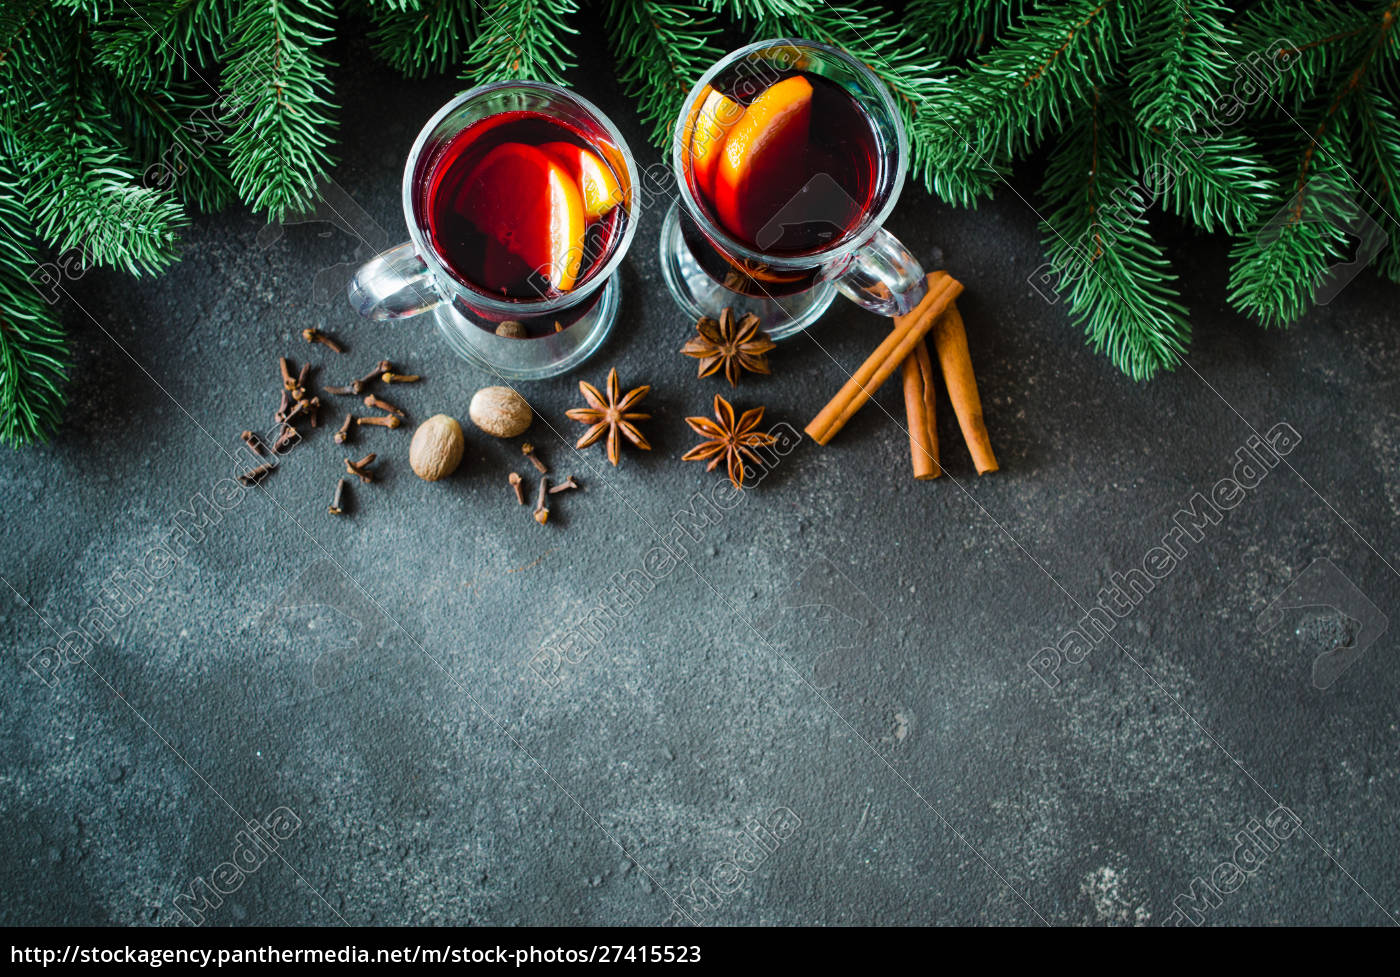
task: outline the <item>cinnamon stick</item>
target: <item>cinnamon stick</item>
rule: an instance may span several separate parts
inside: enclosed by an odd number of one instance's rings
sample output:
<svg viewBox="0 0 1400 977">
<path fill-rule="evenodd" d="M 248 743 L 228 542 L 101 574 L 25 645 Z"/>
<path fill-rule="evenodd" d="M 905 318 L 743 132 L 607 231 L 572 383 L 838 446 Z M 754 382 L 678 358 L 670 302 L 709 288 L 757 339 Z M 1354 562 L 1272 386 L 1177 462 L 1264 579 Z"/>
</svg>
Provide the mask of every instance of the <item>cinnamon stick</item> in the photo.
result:
<svg viewBox="0 0 1400 977">
<path fill-rule="evenodd" d="M 915 347 L 913 353 L 902 362 L 903 388 L 914 478 L 922 480 L 937 478 L 942 474 L 938 458 L 938 438 L 936 428 L 935 390 L 932 364 L 925 341 L 921 340 Z"/>
<path fill-rule="evenodd" d="M 933 328 L 931 335 L 949 397 L 964 438 L 979 475 L 999 470 L 999 466 L 993 453 L 984 420 L 977 386 L 972 367 L 964 323 L 955 304 L 950 303 Z"/>
<path fill-rule="evenodd" d="M 915 347 L 933 327 L 936 320 L 962 291 L 963 286 L 944 272 L 939 271 L 928 274 L 928 292 L 916 308 L 906 315 L 895 317 L 895 328 L 833 398 L 804 429 L 818 444 L 826 444 L 854 415 L 912 352 Z"/>
</svg>

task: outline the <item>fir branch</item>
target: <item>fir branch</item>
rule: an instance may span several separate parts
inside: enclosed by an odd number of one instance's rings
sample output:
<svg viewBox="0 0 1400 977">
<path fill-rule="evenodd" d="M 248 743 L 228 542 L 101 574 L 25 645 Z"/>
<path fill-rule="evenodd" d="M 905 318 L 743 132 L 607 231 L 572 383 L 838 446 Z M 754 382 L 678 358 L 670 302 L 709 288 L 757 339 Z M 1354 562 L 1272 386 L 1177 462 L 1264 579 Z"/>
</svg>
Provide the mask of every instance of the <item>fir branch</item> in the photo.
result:
<svg viewBox="0 0 1400 977">
<path fill-rule="evenodd" d="M 50 307 L 35 290 L 35 245 L 26 230 L 27 216 L 19 205 L 20 193 L 18 177 L 0 156 L 0 442 L 13 447 L 45 439 L 58 422 L 69 360 L 67 343 Z"/>
<path fill-rule="evenodd" d="M 402 7 L 393 2 L 388 3 L 389 11 L 377 15 L 370 33 L 371 47 L 375 54 L 408 77 L 423 78 L 446 71 L 460 60 L 463 46 L 472 29 L 472 12 L 477 0 L 402 0 Z"/>
<path fill-rule="evenodd" d="M 1234 36 L 1223 23 L 1230 10 L 1216 0 L 1140 0 L 1143 9 L 1138 21 L 1138 34 L 1127 60 L 1132 105 L 1142 126 L 1160 127 L 1172 133 L 1193 127 L 1195 119 L 1208 117 L 1227 80 L 1227 62 L 1235 60 L 1231 51 L 1238 46 Z"/>
<path fill-rule="evenodd" d="M 1307 0 L 1273 0 L 1250 9 L 1240 22 L 1239 33 L 1241 49 L 1261 52 L 1288 65 L 1276 82 L 1278 96 L 1292 109 L 1320 88 L 1330 87 L 1355 61 L 1376 18 L 1373 12 L 1348 2 L 1318 3 Z"/>
<path fill-rule="evenodd" d="M 178 78 L 197 78 L 201 66 L 213 60 L 218 39 L 224 37 L 228 28 L 230 3 L 225 0 L 119 0 L 99 19 L 93 42 L 98 62 L 128 85 L 156 86 Z"/>
<path fill-rule="evenodd" d="M 1276 186 L 1253 140 L 1239 132 L 1191 132 L 1181 129 L 1171 136 L 1159 129 L 1135 129 L 1129 137 L 1137 167 L 1154 193 L 1160 192 L 1163 206 L 1206 231 L 1220 229 L 1236 232 L 1253 225 L 1275 199 Z"/>
<path fill-rule="evenodd" d="M 328 0 L 244 0 L 231 31 L 223 124 L 232 127 L 226 139 L 232 158 L 230 174 L 244 202 L 275 219 L 309 206 L 319 182 L 333 163 L 328 148 L 333 142 L 334 125 L 329 115 L 330 101 L 329 61 L 319 50 L 330 37 L 334 13 Z"/>
<path fill-rule="evenodd" d="M 1138 182 L 1125 142 L 1125 120 L 1105 109 L 1095 89 L 1086 108 L 1062 134 L 1048 164 L 1042 194 L 1052 206 L 1042 226 L 1046 251 L 1059 291 L 1068 298 L 1072 321 L 1083 328 L 1091 347 L 1106 354 L 1122 370 L 1135 379 L 1148 379 L 1161 369 L 1171 369 L 1180 361 L 1191 332 L 1185 309 L 1179 301 L 1177 281 L 1163 253 L 1148 232 L 1146 214 L 1150 201 Z"/>
<path fill-rule="evenodd" d="M 33 21 L 44 10 L 44 0 L 17 0 L 14 2 L 0 6 L 0 65 L 5 62 Z"/>
<path fill-rule="evenodd" d="M 1388 246 L 1376 257 L 1379 270 L 1393 281 L 1400 283 L 1400 114 L 1392 93 L 1373 86 L 1358 100 L 1356 141 L 1358 146 L 1357 165 L 1360 182 L 1369 190 L 1366 209 L 1386 235 Z"/>
<path fill-rule="evenodd" d="M 928 48 L 933 51 L 964 54 L 982 51 L 1001 38 L 1010 27 L 1018 21 L 1033 4 L 1035 0 L 911 0 L 905 16 L 912 26 L 914 35 L 925 37 Z"/>
<path fill-rule="evenodd" d="M 1102 85 L 1122 53 L 1122 47 L 1134 29 L 1134 7 L 1123 0 L 1073 0 L 1041 13 L 1039 8 L 1009 32 L 1006 41 L 970 67 L 956 85 L 956 118 L 947 121 L 976 133 L 973 145 L 1009 153 L 1029 150 L 1039 143 L 1048 129 L 1064 130 L 1074 109 L 1087 103 L 1096 87 Z"/>
<path fill-rule="evenodd" d="M 1340 125 L 1321 133 L 1322 142 L 1309 148 L 1317 149 L 1306 178 L 1299 182 L 1280 172 L 1277 177 L 1279 187 L 1293 190 L 1281 210 L 1247 235 L 1239 238 L 1231 253 L 1230 300 L 1235 307 L 1270 327 L 1290 324 L 1310 308 L 1319 287 L 1328 279 L 1330 269 L 1347 263 L 1349 247 L 1348 230 L 1357 226 L 1363 215 L 1357 203 L 1357 193 L 1350 176 L 1345 143 Z"/>
<path fill-rule="evenodd" d="M 148 91 L 128 89 L 113 78 L 104 88 L 103 101 L 119 125 L 134 156 L 146 163 L 142 183 L 155 189 L 172 189 L 182 201 L 208 213 L 223 208 L 236 194 L 228 173 L 229 155 L 222 141 L 223 131 L 216 123 L 219 103 L 202 82 L 173 81 L 165 87 Z"/>
<path fill-rule="evenodd" d="M 1106 78 L 1132 29 L 1132 7 L 1121 0 L 1073 0 L 1046 11 L 1029 14 L 1008 31 L 1002 42 L 956 76 L 947 91 L 933 85 L 912 126 L 916 149 L 916 168 L 930 190 L 959 205 L 971 205 L 990 195 L 1016 155 L 1037 146 L 1048 128 L 1062 128 L 1076 107 L 1085 104 L 1094 88 Z"/>
<path fill-rule="evenodd" d="M 142 167 L 124 151 L 121 135 L 92 89 L 91 50 L 79 19 L 54 9 L 30 27 L 0 71 L 0 90 L 6 93 L 0 131 L 0 148 L 11 153 L 26 208 L 30 208 L 30 226 L 48 243 L 59 250 L 81 249 L 86 263 L 103 264 L 137 274 L 152 272 L 174 261 L 176 232 L 187 222 L 182 210 L 168 193 L 142 185 Z"/>
<path fill-rule="evenodd" d="M 605 25 L 619 63 L 619 76 L 627 92 L 638 100 L 640 117 L 652 126 L 651 139 L 657 146 L 664 145 L 670 136 L 686 96 L 697 78 L 723 54 L 710 40 L 717 32 L 713 19 L 699 4 L 663 2 L 659 0 L 608 0 Z"/>
<path fill-rule="evenodd" d="M 478 5 L 476 33 L 468 46 L 461 78 L 468 84 L 477 85 L 495 81 L 531 79 L 562 84 L 564 73 L 574 65 L 567 36 L 578 34 L 566 19 L 579 8 L 576 0 L 485 0 Z"/>
</svg>

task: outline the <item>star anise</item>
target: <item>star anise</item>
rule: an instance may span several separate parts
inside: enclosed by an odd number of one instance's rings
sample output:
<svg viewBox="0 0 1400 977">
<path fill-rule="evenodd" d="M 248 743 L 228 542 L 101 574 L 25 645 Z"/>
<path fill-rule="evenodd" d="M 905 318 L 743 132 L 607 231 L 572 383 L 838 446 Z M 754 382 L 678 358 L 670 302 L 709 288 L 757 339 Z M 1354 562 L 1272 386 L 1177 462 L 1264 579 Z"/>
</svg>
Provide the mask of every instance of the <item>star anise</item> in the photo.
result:
<svg viewBox="0 0 1400 977">
<path fill-rule="evenodd" d="M 579 388 L 589 406 L 585 408 L 574 408 L 566 411 L 566 417 L 592 426 L 577 441 L 576 447 L 584 448 L 599 440 L 603 435 L 607 435 L 606 449 L 608 458 L 615 467 L 619 462 L 620 435 L 642 450 L 650 450 L 650 444 L 633 422 L 651 419 L 649 414 L 630 411 L 650 392 L 650 385 L 645 385 L 628 391 L 625 396 L 621 395 L 617 371 L 614 367 L 608 375 L 606 400 L 596 387 L 584 381 L 579 381 Z"/>
<path fill-rule="evenodd" d="M 724 308 L 718 321 L 709 317 L 702 317 L 697 324 L 698 335 L 687 342 L 680 352 L 700 360 L 698 376 L 703 377 L 716 373 L 722 367 L 731 386 L 736 386 L 742 370 L 766 375 L 770 372 L 765 355 L 777 347 L 759 327 L 759 318 L 751 312 L 736 321 L 732 309 Z"/>
<path fill-rule="evenodd" d="M 775 436 L 755 429 L 761 420 L 765 409 L 759 406 L 746 411 L 736 420 L 733 407 L 717 394 L 714 400 L 715 421 L 705 417 L 686 417 L 687 425 L 707 440 L 684 453 L 683 460 L 710 460 L 706 471 L 713 471 L 722 460 L 726 462 L 728 475 L 732 484 L 738 489 L 742 489 L 746 471 L 745 460 L 762 465 L 762 460 L 753 449 L 776 443 Z"/>
</svg>

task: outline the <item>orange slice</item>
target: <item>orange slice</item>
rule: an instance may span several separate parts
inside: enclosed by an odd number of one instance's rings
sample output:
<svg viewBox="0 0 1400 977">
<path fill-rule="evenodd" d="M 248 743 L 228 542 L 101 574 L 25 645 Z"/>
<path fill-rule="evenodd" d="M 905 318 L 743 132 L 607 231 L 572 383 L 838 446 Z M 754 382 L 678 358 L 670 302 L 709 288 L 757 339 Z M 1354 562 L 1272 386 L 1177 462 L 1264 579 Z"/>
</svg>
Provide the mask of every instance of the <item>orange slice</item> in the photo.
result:
<svg viewBox="0 0 1400 977">
<path fill-rule="evenodd" d="M 625 200 L 624 192 L 610 168 L 594 152 L 570 143 L 561 141 L 541 144 L 538 148 L 561 162 L 574 178 L 582 193 L 586 218 L 590 220 L 603 216 Z"/>
<path fill-rule="evenodd" d="M 761 199 L 772 195 L 769 188 L 785 186 L 800 169 L 801 158 L 809 133 L 813 88 L 803 76 L 795 75 L 778 82 L 764 91 L 750 103 L 725 140 L 715 179 L 713 198 L 717 217 L 732 232 L 751 241 L 760 226 L 786 201 Z"/>
<path fill-rule="evenodd" d="M 561 162 L 535 147 L 508 141 L 490 150 L 469 174 L 457 203 L 459 209 L 479 230 L 538 273 L 554 290 L 569 291 L 577 281 L 583 254 L 586 225 L 584 205 L 579 185 Z"/>
<path fill-rule="evenodd" d="M 688 119 L 683 137 L 695 183 L 706 196 L 713 196 L 715 174 L 719 165 L 726 136 L 744 114 L 744 106 L 707 85 L 703 95 L 697 99 Z"/>
</svg>

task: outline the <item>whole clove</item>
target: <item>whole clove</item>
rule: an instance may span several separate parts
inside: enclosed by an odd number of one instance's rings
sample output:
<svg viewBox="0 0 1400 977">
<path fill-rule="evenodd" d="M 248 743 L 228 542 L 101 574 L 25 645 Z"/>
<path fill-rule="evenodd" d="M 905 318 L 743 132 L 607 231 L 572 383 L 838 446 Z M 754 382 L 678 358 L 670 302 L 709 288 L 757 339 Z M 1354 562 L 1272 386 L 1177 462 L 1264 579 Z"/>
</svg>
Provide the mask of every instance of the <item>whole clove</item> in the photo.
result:
<svg viewBox="0 0 1400 977">
<path fill-rule="evenodd" d="M 343 396 L 354 395 L 357 393 L 352 386 L 344 386 L 324 385 L 323 389 L 330 394 Z"/>
<path fill-rule="evenodd" d="M 318 396 L 313 396 L 304 402 L 307 406 L 312 427 L 315 428 L 319 426 L 319 417 L 320 401 Z"/>
<path fill-rule="evenodd" d="M 263 444 L 256 434 L 249 430 L 242 431 L 240 437 L 251 451 L 255 454 L 261 456 L 265 453 Z"/>
<path fill-rule="evenodd" d="M 290 391 L 295 385 L 295 379 L 292 373 L 290 361 L 287 358 L 283 357 L 279 359 L 279 365 L 284 389 Z"/>
<path fill-rule="evenodd" d="M 535 450 L 532 443 L 527 442 L 522 445 L 522 454 L 524 454 L 541 474 L 547 473 L 549 469 L 541 459 L 535 454 Z"/>
<path fill-rule="evenodd" d="M 238 480 L 244 485 L 250 487 L 255 485 L 277 466 L 271 463 L 264 463 L 238 476 Z"/>
<path fill-rule="evenodd" d="M 523 480 L 519 474 L 515 472 L 510 472 L 508 478 L 517 499 L 517 504 L 524 505 L 526 500 Z"/>
<path fill-rule="evenodd" d="M 300 439 L 299 433 L 294 427 L 289 424 L 284 424 L 282 430 L 274 444 L 272 449 L 275 454 L 283 454 L 287 448 Z"/>
<path fill-rule="evenodd" d="M 374 474 L 366 469 L 376 460 L 376 453 L 370 453 L 354 463 L 349 458 L 345 459 L 345 465 L 348 473 L 356 476 L 366 483 L 374 481 Z"/>
<path fill-rule="evenodd" d="M 291 403 L 289 394 L 287 389 L 283 389 L 281 397 L 280 405 L 274 416 L 274 422 L 279 423 L 285 421 Z"/>
<path fill-rule="evenodd" d="M 567 491 L 580 489 L 581 485 L 576 480 L 573 476 L 569 476 L 565 481 L 548 489 L 550 494 L 556 494 Z"/>
<path fill-rule="evenodd" d="M 332 500 L 328 508 L 328 513 L 334 515 L 341 515 L 344 511 L 344 495 L 347 484 L 345 478 L 339 478 L 337 484 Z"/>
<path fill-rule="evenodd" d="M 311 408 L 311 403 L 307 400 L 301 400 L 296 402 L 295 406 L 284 416 L 283 421 L 288 424 L 290 424 L 309 412 Z"/>
<path fill-rule="evenodd" d="M 409 374 L 398 374 L 390 372 L 386 372 L 382 374 L 381 379 L 385 384 L 400 383 L 415 383 L 421 381 L 421 376 Z"/>
<path fill-rule="evenodd" d="M 357 417 L 355 422 L 357 426 L 362 426 L 366 425 L 387 427 L 391 429 L 398 428 L 402 423 L 399 417 L 391 415 L 386 416 Z"/>
<path fill-rule="evenodd" d="M 388 360 L 381 360 L 375 368 L 363 377 L 354 381 L 350 385 L 353 393 L 358 394 L 362 393 L 366 386 L 378 379 L 386 372 L 390 372 L 393 368 Z"/>
<path fill-rule="evenodd" d="M 311 364 L 308 362 L 303 364 L 298 373 L 295 389 L 299 389 L 304 393 L 310 374 L 311 368 Z"/>
<path fill-rule="evenodd" d="M 535 521 L 543 526 L 547 522 L 549 515 L 549 509 L 547 505 L 547 497 L 549 490 L 548 478 L 541 478 L 539 488 L 536 507 L 533 514 Z"/>
<path fill-rule="evenodd" d="M 342 444 L 346 442 L 350 435 L 350 430 L 353 423 L 356 419 L 354 415 L 347 414 L 343 423 L 333 437 L 334 441 Z"/>
<path fill-rule="evenodd" d="M 338 341 L 317 329 L 313 328 L 307 328 L 302 331 L 303 338 L 309 343 L 319 343 L 327 347 L 337 353 L 344 353 L 345 349 Z"/>
<path fill-rule="evenodd" d="M 365 405 L 371 407 L 382 410 L 401 418 L 406 417 L 406 413 L 400 408 L 372 394 L 365 396 L 363 401 Z"/>
</svg>

